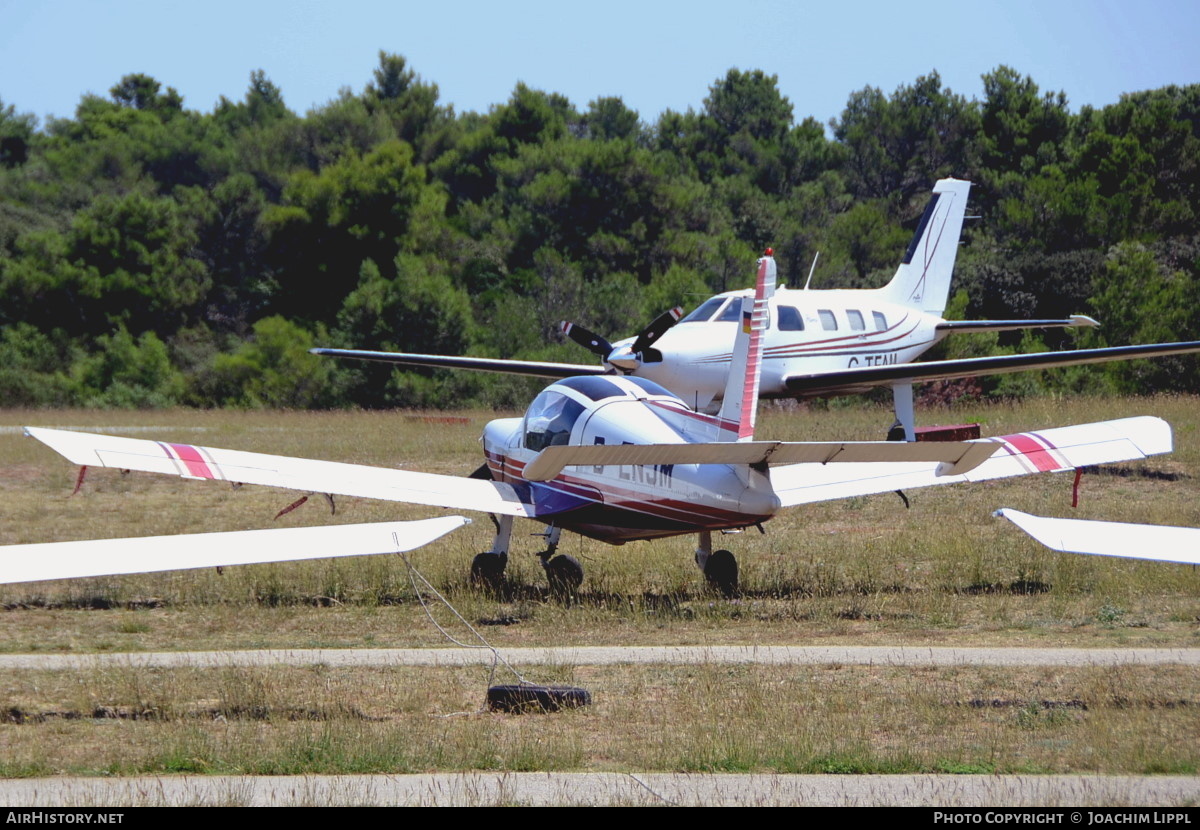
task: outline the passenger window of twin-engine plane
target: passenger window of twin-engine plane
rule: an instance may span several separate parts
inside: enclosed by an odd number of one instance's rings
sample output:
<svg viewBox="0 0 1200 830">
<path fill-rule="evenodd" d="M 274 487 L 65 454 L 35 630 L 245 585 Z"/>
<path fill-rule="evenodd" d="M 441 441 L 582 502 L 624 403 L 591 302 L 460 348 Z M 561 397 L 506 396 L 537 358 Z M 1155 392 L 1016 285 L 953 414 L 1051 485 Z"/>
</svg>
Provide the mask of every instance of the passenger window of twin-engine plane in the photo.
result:
<svg viewBox="0 0 1200 830">
<path fill-rule="evenodd" d="M 839 328 L 833 310 L 819 310 L 818 313 L 823 329 L 827 331 L 835 331 Z"/>
<path fill-rule="evenodd" d="M 877 331 L 885 331 L 887 328 L 887 322 L 884 314 L 876 311 L 872 313 L 875 325 Z"/>
<path fill-rule="evenodd" d="M 846 311 L 851 330 L 858 331 L 865 331 L 865 324 L 863 316 L 859 310 L 850 309 Z"/>
<path fill-rule="evenodd" d="M 559 392 L 546 390 L 536 397 L 527 411 L 524 426 L 524 442 L 527 449 L 539 451 L 551 446 L 568 444 L 573 426 L 584 409 L 583 405 Z"/>
<path fill-rule="evenodd" d="M 778 328 L 782 331 L 804 331 L 804 326 L 803 319 L 799 309 L 791 306 L 780 305 L 778 308 Z"/>
</svg>

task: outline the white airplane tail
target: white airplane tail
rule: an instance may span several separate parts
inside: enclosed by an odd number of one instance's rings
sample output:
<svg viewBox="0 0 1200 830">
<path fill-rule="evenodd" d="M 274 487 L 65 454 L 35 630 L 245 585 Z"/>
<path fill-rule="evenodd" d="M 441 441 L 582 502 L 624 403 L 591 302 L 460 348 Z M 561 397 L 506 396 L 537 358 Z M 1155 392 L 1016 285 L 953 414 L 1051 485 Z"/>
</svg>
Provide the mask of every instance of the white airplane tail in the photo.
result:
<svg viewBox="0 0 1200 830">
<path fill-rule="evenodd" d="M 891 281 L 882 289 L 889 301 L 941 316 L 946 306 L 971 182 L 954 179 L 942 179 L 937 182 L 912 240 L 901 263 Z"/>
<path fill-rule="evenodd" d="M 776 265 L 770 248 L 759 260 L 754 296 L 742 298 L 741 322 L 735 341 L 730 370 L 721 408 L 718 417 L 727 436 L 738 441 L 749 441 L 753 439 L 760 383 L 764 333 L 769 319 L 768 302 L 774 294 L 776 285 Z"/>
</svg>

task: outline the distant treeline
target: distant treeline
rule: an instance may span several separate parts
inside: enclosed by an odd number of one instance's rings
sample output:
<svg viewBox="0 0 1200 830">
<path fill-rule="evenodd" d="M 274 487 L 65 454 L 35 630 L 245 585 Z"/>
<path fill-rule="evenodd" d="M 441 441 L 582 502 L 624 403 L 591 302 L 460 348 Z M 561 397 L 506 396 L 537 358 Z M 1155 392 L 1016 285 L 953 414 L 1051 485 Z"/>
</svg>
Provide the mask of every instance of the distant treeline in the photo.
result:
<svg viewBox="0 0 1200 830">
<path fill-rule="evenodd" d="M 220 100 L 211 114 L 188 110 L 178 92 L 143 74 L 127 75 L 104 97 L 84 95 L 74 116 L 42 124 L 0 101 L 0 405 L 149 407 L 170 405 L 299 407 L 515 405 L 537 381 L 462 372 L 405 372 L 310 357 L 312 345 L 589 362 L 592 356 L 557 336 L 556 322 L 568 318 L 613 338 L 633 334 L 661 310 L 749 284 L 759 251 L 774 247 L 784 281 L 798 285 L 820 251 L 813 287 L 867 287 L 882 284 L 894 269 L 935 180 L 950 175 L 975 181 L 950 314 L 971 318 L 1097 316 L 1104 327 L 1080 336 L 1054 332 L 1018 340 L 963 334 L 942 347 L 945 355 L 1200 339 L 1200 85 L 1131 93 L 1109 107 L 1071 112 L 1066 98 L 1003 66 L 984 77 L 984 100 L 969 100 L 944 87 L 936 71 L 888 94 L 870 87 L 853 93 L 829 128 L 809 117 L 798 124 L 773 75 L 734 69 L 711 85 L 701 111 L 667 112 L 649 124 L 613 96 L 579 107 L 562 96 L 521 85 L 486 114 L 453 112 L 401 56 L 382 53 L 370 83 L 300 117 L 286 108 L 280 88 L 256 71 L 242 101 Z M 939 394 L 1032 394 L 1044 391 L 1200 391 L 1200 360 L 1190 357 L 939 387 Z"/>
</svg>

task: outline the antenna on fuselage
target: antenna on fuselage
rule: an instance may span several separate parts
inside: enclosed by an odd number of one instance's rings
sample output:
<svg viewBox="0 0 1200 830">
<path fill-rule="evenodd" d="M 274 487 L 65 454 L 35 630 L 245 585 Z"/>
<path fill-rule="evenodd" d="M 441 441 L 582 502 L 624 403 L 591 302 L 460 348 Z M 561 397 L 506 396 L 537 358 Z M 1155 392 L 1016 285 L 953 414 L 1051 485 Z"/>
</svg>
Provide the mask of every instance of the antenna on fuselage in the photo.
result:
<svg viewBox="0 0 1200 830">
<path fill-rule="evenodd" d="M 804 285 L 803 290 L 808 290 L 819 256 L 819 250 L 815 253 L 808 277 Z"/>
</svg>

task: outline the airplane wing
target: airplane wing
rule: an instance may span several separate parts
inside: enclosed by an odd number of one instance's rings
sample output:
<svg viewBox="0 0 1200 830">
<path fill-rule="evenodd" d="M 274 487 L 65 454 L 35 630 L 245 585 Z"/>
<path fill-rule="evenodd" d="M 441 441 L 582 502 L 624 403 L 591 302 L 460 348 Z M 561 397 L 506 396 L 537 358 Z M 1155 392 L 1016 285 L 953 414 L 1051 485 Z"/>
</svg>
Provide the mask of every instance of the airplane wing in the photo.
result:
<svg viewBox="0 0 1200 830">
<path fill-rule="evenodd" d="M 1182 342 L 1025 354 L 852 368 L 834 372 L 806 375 L 793 375 L 784 379 L 787 395 L 802 398 L 851 393 L 897 382 L 942 380 L 1052 368 L 1200 352 L 1200 341 Z"/>
<path fill-rule="evenodd" d="M 315 355 L 357 359 L 405 365 L 452 369 L 466 369 L 497 372 L 558 379 L 583 375 L 596 375 L 611 374 L 610 370 L 598 365 L 569 364 L 549 362 L 407 353 L 323 348 L 312 348 L 310 353 Z"/>
<path fill-rule="evenodd" d="M 471 521 L 455 515 L 417 521 L 194 534 L 0 546 L 0 584 L 214 567 L 405 552 L 422 546 Z"/>
<path fill-rule="evenodd" d="M 1200 529 L 1181 527 L 1039 517 L 1009 508 L 1003 508 L 995 512 L 995 516 L 1008 519 L 1040 543 L 1056 551 L 1192 564 L 1200 564 Z"/>
<path fill-rule="evenodd" d="M 1172 451 L 1171 426 L 1157 417 L 1141 416 L 1130 418 L 1023 433 L 981 440 L 998 444 L 1000 450 L 966 474 L 938 476 L 936 463 L 909 463 L 841 465 L 797 464 L 771 469 L 772 484 L 784 507 L 891 491 L 962 482 L 973 482 L 1043 472 L 1063 471 L 1098 464 L 1140 459 Z"/>
<path fill-rule="evenodd" d="M 1035 328 L 1066 328 L 1097 327 L 1101 324 L 1095 319 L 1085 315 L 1073 315 L 1066 319 L 1006 320 L 958 321 L 943 321 L 935 326 L 938 331 L 958 332 L 963 331 L 971 332 L 992 331 L 998 332 L 1020 330 Z"/>
<path fill-rule="evenodd" d="M 79 465 L 159 473 L 194 479 L 208 479 L 279 487 L 307 492 L 326 493 L 526 517 L 534 516 L 534 507 L 511 486 L 500 482 L 327 461 L 314 460 L 147 440 L 26 426 L 25 432 Z"/>
<path fill-rule="evenodd" d="M 754 441 L 746 442 L 633 445 L 552 446 L 543 450 L 524 468 L 523 476 L 530 481 L 546 481 L 554 478 L 565 466 L 700 464 L 784 465 L 804 462 L 824 465 L 833 462 L 853 462 L 857 463 L 938 462 L 941 475 L 964 473 L 983 462 L 1001 447 L 991 442 L 794 442 Z"/>
</svg>

